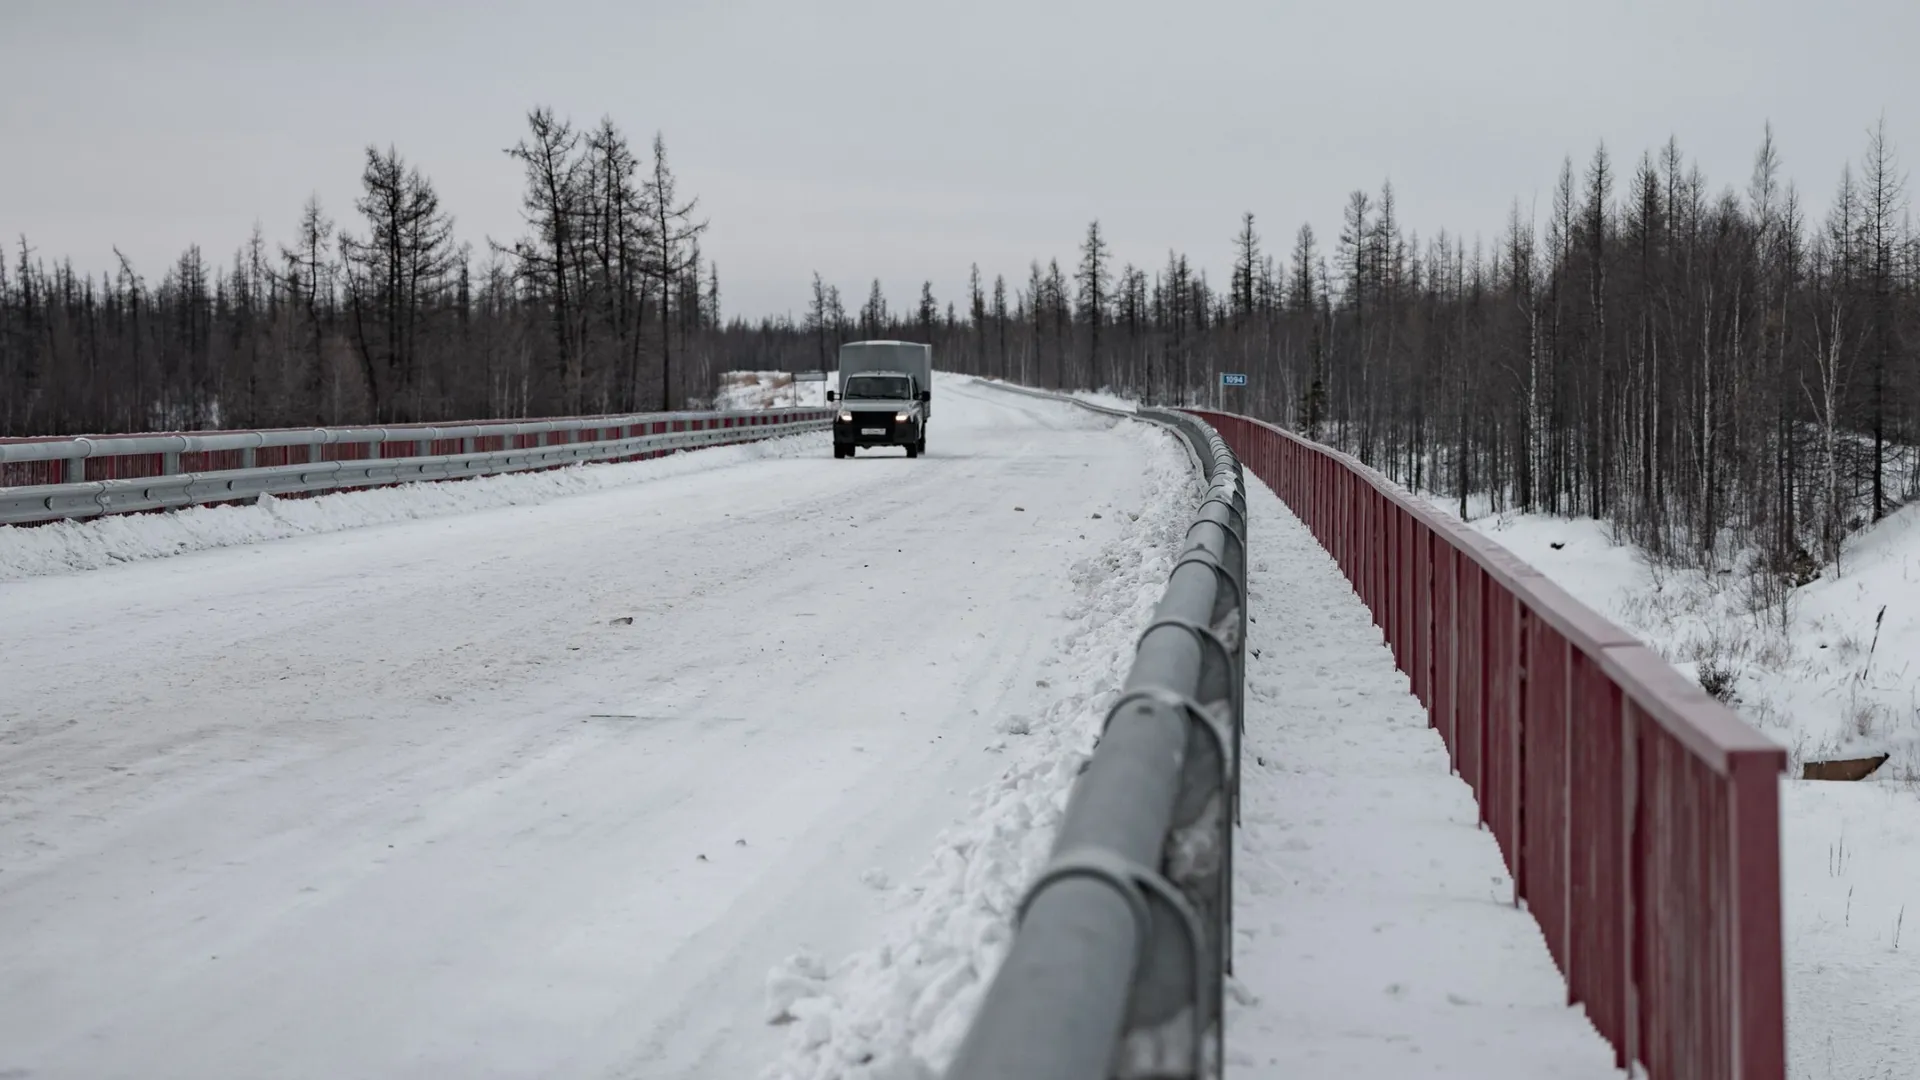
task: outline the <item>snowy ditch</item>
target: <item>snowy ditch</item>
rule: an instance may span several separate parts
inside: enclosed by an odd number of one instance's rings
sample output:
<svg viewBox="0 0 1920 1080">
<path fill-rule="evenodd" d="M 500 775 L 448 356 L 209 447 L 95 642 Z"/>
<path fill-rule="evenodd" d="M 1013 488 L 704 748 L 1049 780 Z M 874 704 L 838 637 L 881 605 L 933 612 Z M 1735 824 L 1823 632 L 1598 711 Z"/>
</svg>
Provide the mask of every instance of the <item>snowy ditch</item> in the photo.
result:
<svg viewBox="0 0 1920 1080">
<path fill-rule="evenodd" d="M 193 507 L 161 514 L 134 514 L 32 526 L 0 526 L 0 582 L 89 570 L 195 552 L 508 507 L 544 504 L 554 500 L 752 462 L 824 454 L 829 434 L 808 433 L 737 445 L 716 446 L 643 461 L 578 464 L 558 469 L 446 481 L 408 484 L 299 499 L 261 497 L 254 505 Z"/>
<path fill-rule="evenodd" d="M 1000 778 L 973 793 L 969 813 L 940 836 L 930 862 L 898 891 L 899 902 L 872 947 L 832 961 L 813 953 L 794 954 L 768 976 L 765 1020 L 789 1028 L 787 1051 L 761 1074 L 767 1080 L 932 1080 L 952 1057 L 1011 939 L 1012 917 L 1021 895 L 1046 862 L 1075 777 L 1092 751 L 1102 719 L 1119 692 L 1138 640 L 1166 586 L 1179 540 L 1193 517 L 1201 489 L 1187 453 L 1172 434 L 1136 423 L 1133 437 L 1154 443 L 1143 506 L 1097 555 L 1077 562 L 1069 570 L 1076 598 L 1044 684 L 1052 702 L 1034 715 L 1002 717 L 989 748 L 1007 756 Z"/>
</svg>

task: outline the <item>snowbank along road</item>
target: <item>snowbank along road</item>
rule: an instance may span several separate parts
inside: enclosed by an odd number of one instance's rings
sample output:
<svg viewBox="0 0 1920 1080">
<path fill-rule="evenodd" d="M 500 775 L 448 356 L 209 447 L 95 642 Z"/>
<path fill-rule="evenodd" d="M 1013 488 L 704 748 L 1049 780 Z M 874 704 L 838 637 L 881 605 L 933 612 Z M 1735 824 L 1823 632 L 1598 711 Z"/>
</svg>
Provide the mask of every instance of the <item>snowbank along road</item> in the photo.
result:
<svg viewBox="0 0 1920 1080">
<path fill-rule="evenodd" d="M 925 869 L 938 837 L 1007 763 L 1003 716 L 1042 715 L 1062 690 L 1039 685 L 1091 593 L 1115 584 L 1149 597 L 1134 571 L 1067 573 L 1149 545 L 1150 505 L 1187 463 L 1160 432 L 945 379 L 929 457 L 832 460 L 826 436 L 800 437 L 807 456 L 736 457 L 709 470 L 655 476 L 644 464 L 588 467 L 634 479 L 535 505 L 513 505 L 0 582 L 0 1077 L 745 1077 L 781 1054 L 787 1033 L 766 1021 L 767 971 L 798 950 L 836 957 L 868 948 L 911 911 L 888 887 Z M 1076 670 L 1123 662 L 1132 633 L 1117 633 Z"/>
</svg>

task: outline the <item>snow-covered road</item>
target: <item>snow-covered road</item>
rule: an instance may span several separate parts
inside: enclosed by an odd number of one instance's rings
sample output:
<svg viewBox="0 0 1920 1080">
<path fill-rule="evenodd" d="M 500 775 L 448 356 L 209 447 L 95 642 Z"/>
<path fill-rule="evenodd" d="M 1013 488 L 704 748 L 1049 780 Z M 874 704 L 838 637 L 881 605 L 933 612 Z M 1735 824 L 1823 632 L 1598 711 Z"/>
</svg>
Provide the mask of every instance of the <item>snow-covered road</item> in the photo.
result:
<svg viewBox="0 0 1920 1080">
<path fill-rule="evenodd" d="M 747 1077 L 781 1049 L 781 1030 L 763 1022 L 762 985 L 770 966 L 799 947 L 835 956 L 869 945 L 889 906 L 881 884 L 911 876 L 1003 760 L 989 749 L 998 716 L 1044 710 L 1050 691 L 1035 685 L 1076 598 L 1069 564 L 1123 544 L 1175 445 L 1159 433 L 948 379 L 938 390 L 929 456 L 832 460 L 822 435 L 812 456 L 742 462 L 551 501 L 276 541 L 0 585 L 0 1077 Z"/>
</svg>

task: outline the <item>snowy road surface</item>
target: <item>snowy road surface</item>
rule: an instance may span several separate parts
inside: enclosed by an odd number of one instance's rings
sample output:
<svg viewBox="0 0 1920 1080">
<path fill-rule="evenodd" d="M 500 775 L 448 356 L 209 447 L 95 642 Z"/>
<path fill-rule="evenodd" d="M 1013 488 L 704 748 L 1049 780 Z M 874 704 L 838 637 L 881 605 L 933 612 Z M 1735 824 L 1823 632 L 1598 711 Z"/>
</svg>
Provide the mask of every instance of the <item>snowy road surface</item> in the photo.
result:
<svg viewBox="0 0 1920 1080">
<path fill-rule="evenodd" d="M 1449 772 L 1446 752 L 1362 604 L 1329 556 L 1266 486 L 1249 475 L 1250 610 L 1244 789 L 1235 886 L 1236 977 L 1243 992 L 1227 1023 L 1229 1076 L 1240 1078 L 1457 1077 L 1479 1080 L 1612 1079 L 1612 1052 L 1580 1012 L 1564 1006 L 1566 990 L 1531 916 L 1511 904 L 1511 884 L 1490 833 L 1478 828 L 1472 792 Z"/>
<path fill-rule="evenodd" d="M 764 1023 L 767 970 L 798 947 L 838 956 L 867 946 L 890 907 L 884 883 L 910 877 L 1006 757 L 989 749 L 998 716 L 1047 708 L 1039 677 L 1076 602 L 1069 564 L 1127 545 L 1156 471 L 1181 452 L 1159 433 L 949 380 L 940 389 L 929 457 L 832 460 L 823 436 L 813 456 L 742 463 L 552 501 L 290 539 L 0 585 L 0 1077 L 747 1077 L 781 1051 L 783 1030 Z"/>
</svg>

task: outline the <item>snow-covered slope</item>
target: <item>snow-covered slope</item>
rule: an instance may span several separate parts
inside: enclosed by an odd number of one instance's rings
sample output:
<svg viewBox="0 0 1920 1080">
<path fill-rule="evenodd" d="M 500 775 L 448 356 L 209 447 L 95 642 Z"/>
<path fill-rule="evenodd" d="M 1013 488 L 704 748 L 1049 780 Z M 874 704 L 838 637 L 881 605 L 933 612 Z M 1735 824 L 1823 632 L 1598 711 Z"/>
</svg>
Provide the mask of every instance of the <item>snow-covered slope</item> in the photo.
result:
<svg viewBox="0 0 1920 1080">
<path fill-rule="evenodd" d="M 1696 678 L 1703 663 L 1732 672 L 1732 707 L 1790 749 L 1794 765 L 1783 789 L 1783 865 L 1788 973 L 1790 1075 L 1797 1080 L 1849 1080 L 1920 1075 L 1920 866 L 1920 507 L 1908 507 L 1850 540 L 1839 567 L 1824 567 L 1820 578 L 1792 592 L 1783 627 L 1779 609 L 1757 611 L 1739 577 L 1659 570 L 1593 520 L 1531 515 L 1486 516 L 1471 522 L 1584 602 L 1638 635 Z M 1871 752 L 1893 754 L 1877 775 L 1861 784 L 1797 780 L 1802 760 Z"/>
<path fill-rule="evenodd" d="M 1031 840 L 1014 834 L 1021 814 L 1045 815 L 1071 748 L 1138 630 L 1139 593 L 1165 576 L 1165 481 L 1186 459 L 1159 433 L 946 380 L 928 457 L 770 458 L 557 498 L 0 583 L 0 1076 L 54 1077 L 752 1077 L 804 1026 L 768 1023 L 766 972 L 791 955 L 859 956 L 862 971 L 818 990 L 848 1031 L 894 1005 L 865 997 L 855 986 L 917 988 L 916 1015 L 956 1016 L 976 959 L 999 921 L 976 906 L 1012 895 Z M 909 954 L 923 919 L 949 935 Z"/>
<path fill-rule="evenodd" d="M 1614 542 L 1606 526 L 1591 519 L 1562 519 L 1539 514 L 1479 517 L 1474 525 L 1603 614 L 1643 637 L 1670 661 L 1697 676 L 1702 665 L 1721 667 L 1732 674 L 1732 706 L 1789 748 L 1796 762 L 1871 752 L 1891 752 L 1887 778 L 1920 779 L 1920 552 L 1920 506 L 1902 510 L 1851 541 L 1839 568 L 1826 567 L 1818 579 L 1792 592 L 1783 626 L 1780 610 L 1756 605 L 1748 581 L 1737 575 L 1661 570 L 1629 546 Z"/>
</svg>

